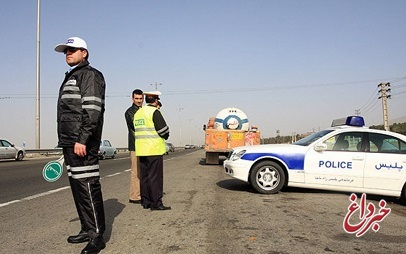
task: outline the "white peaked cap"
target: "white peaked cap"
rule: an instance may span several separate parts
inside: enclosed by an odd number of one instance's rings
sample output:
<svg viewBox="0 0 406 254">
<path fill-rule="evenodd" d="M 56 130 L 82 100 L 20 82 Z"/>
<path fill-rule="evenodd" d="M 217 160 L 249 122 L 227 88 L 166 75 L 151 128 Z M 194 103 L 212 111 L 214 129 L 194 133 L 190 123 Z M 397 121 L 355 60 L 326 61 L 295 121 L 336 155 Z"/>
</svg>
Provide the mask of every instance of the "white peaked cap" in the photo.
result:
<svg viewBox="0 0 406 254">
<path fill-rule="evenodd" d="M 158 96 L 159 97 L 162 93 L 160 91 L 156 90 L 155 91 L 145 92 L 144 91 L 144 95 L 149 95 Z"/>
<path fill-rule="evenodd" d="M 71 37 L 67 39 L 66 43 L 56 45 L 54 49 L 57 52 L 64 52 L 66 48 L 70 47 L 77 48 L 82 48 L 87 50 L 87 46 L 86 42 L 82 39 L 78 37 Z"/>
</svg>

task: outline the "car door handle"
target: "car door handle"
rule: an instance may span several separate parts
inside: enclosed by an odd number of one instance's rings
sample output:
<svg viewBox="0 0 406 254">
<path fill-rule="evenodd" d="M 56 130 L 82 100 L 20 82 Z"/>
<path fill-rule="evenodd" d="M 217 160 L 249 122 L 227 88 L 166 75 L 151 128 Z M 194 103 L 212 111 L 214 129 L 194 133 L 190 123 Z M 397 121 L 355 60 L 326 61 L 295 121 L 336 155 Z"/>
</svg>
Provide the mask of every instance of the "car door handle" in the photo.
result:
<svg viewBox="0 0 406 254">
<path fill-rule="evenodd" d="M 362 157 L 354 157 L 351 159 L 358 161 L 362 161 L 365 159 Z"/>
</svg>

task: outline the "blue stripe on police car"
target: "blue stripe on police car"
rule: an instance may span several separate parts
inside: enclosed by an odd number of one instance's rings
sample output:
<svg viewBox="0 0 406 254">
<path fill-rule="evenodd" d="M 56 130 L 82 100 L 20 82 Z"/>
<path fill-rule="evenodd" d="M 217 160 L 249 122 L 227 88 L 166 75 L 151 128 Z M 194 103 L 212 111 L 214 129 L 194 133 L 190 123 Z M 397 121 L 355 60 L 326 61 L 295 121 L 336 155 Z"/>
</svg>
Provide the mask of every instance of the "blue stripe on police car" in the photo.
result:
<svg viewBox="0 0 406 254">
<path fill-rule="evenodd" d="M 257 160 L 261 158 L 276 158 L 286 164 L 289 170 L 303 170 L 304 168 L 304 162 L 305 154 L 299 154 L 295 153 L 289 154 L 264 153 L 247 153 L 242 156 L 241 159 L 246 160 L 253 161 Z"/>
</svg>

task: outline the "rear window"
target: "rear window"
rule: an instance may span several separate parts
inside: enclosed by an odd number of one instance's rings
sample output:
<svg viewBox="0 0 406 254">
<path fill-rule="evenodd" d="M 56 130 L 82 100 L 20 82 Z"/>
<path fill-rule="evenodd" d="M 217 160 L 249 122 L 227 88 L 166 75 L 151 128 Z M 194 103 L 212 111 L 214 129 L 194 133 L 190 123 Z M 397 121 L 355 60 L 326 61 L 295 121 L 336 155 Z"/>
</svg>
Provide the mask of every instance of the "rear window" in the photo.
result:
<svg viewBox="0 0 406 254">
<path fill-rule="evenodd" d="M 374 133 L 370 133 L 370 140 L 369 144 L 370 148 L 370 152 L 381 153 L 399 153 L 406 154 L 406 143 L 403 141 L 395 137 L 388 135 Z"/>
</svg>

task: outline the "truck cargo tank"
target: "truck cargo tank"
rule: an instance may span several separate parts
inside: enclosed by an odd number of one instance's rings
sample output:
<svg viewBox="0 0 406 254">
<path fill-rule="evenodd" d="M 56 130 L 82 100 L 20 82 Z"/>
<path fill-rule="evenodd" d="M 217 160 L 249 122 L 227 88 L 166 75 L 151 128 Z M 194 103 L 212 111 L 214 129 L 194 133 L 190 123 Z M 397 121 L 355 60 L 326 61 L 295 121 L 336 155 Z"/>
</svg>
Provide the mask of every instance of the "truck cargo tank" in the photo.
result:
<svg viewBox="0 0 406 254">
<path fill-rule="evenodd" d="M 226 108 L 222 110 L 216 115 L 214 122 L 214 128 L 218 130 L 239 130 L 248 131 L 249 129 L 249 121 L 245 113 L 239 109 L 235 108 Z"/>
<path fill-rule="evenodd" d="M 248 145 L 256 145 L 260 143 L 260 133 L 255 126 L 250 126 L 250 124 L 246 114 L 241 109 L 230 107 L 222 110 L 214 117 L 210 117 L 207 126 L 204 124 L 205 137 L 206 164 L 219 164 L 219 156 L 227 156 L 228 154 L 234 147 Z"/>
</svg>

